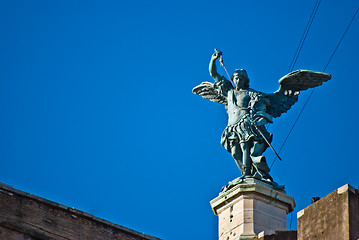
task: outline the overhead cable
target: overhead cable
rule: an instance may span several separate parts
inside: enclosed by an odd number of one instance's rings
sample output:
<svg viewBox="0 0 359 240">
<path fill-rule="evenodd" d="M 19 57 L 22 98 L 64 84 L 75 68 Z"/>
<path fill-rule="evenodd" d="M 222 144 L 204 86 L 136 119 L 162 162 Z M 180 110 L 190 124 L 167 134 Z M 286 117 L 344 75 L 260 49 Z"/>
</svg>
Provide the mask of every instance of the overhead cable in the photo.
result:
<svg viewBox="0 0 359 240">
<path fill-rule="evenodd" d="M 356 16 L 359 10 L 359 6 L 352 18 L 346 29 L 343 34 L 335 49 L 332 54 L 328 62 L 324 68 L 323 72 L 324 72 L 331 61 L 338 48 L 347 32 L 352 23 Z"/>
<path fill-rule="evenodd" d="M 323 70 L 323 72 L 325 71 L 332 59 L 347 32 L 355 18 L 359 10 L 359 6 L 358 8 L 354 14 L 346 29 L 342 35 L 332 54 Z M 294 122 L 290 130 L 281 147 L 278 152 L 279 153 L 280 153 L 288 138 L 294 128 L 300 117 L 307 104 L 311 97 L 315 89 L 313 88 L 307 99 L 302 108 L 298 116 Z M 274 160 L 272 163 L 270 168 L 272 168 L 272 167 L 275 162 L 277 158 L 276 156 Z"/>
<path fill-rule="evenodd" d="M 294 56 L 288 70 L 288 73 L 292 71 L 294 67 L 300 53 L 305 41 L 309 31 L 320 4 L 321 0 L 317 0 L 307 24 L 304 31 Z"/>
<path fill-rule="evenodd" d="M 314 7 L 307 24 L 303 33 L 300 41 L 294 56 L 288 70 L 288 73 L 292 71 L 294 67 L 305 41 L 308 34 L 313 21 L 316 14 L 321 1 L 322 0 L 317 0 L 317 1 Z M 293 124 L 293 125 L 287 136 L 279 150 L 278 153 L 280 153 L 286 142 L 289 136 L 293 129 L 295 124 Z M 270 167 L 271 169 L 273 165 L 277 158 L 277 156 L 276 155 Z M 299 116 L 298 117 L 296 121 L 298 120 Z"/>
</svg>

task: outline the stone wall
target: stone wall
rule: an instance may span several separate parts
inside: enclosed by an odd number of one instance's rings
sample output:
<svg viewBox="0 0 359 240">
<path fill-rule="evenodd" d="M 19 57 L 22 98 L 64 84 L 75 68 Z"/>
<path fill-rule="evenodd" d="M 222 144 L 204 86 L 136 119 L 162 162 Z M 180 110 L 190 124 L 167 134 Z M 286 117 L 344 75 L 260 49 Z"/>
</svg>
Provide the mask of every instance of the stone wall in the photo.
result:
<svg viewBox="0 0 359 240">
<path fill-rule="evenodd" d="M 327 240 L 357 240 L 359 237 L 359 191 L 347 184 L 312 204 L 306 208 L 298 212 L 297 216 L 298 228 L 298 240 L 324 239 Z"/>
<path fill-rule="evenodd" d="M 124 240 L 159 240 L 158 238 L 129 229 L 75 209 L 64 206 L 59 204 L 15 189 L 7 185 L 0 183 L 0 239 L 22 240 L 24 239 L 31 240 L 35 239 L 48 240 L 52 239 L 67 240 L 83 240 L 87 239 L 96 240 L 115 240 L 119 239 Z"/>
</svg>

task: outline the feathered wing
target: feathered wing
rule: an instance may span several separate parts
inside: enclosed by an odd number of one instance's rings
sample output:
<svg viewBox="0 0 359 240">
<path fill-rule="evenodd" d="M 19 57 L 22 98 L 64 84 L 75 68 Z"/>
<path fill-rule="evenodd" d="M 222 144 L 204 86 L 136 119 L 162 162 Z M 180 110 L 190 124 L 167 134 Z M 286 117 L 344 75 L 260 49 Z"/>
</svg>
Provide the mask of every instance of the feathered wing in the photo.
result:
<svg viewBox="0 0 359 240">
<path fill-rule="evenodd" d="M 270 104 L 266 112 L 270 115 L 275 118 L 281 116 L 281 114 L 287 112 L 298 100 L 298 96 L 299 92 L 294 92 L 294 94 L 286 94 L 279 90 L 274 93 L 270 94 L 266 94 L 265 97 L 269 100 Z"/>
<path fill-rule="evenodd" d="M 280 88 L 275 92 L 271 94 L 265 94 L 265 97 L 270 101 L 270 105 L 267 109 L 267 113 L 274 117 L 274 118 L 279 117 L 283 113 L 287 112 L 298 100 L 299 92 L 307 89 L 316 87 L 322 85 L 322 83 L 327 81 L 331 79 L 331 75 L 322 72 L 318 72 L 307 70 L 297 70 L 286 75 L 279 80 Z"/>
<path fill-rule="evenodd" d="M 224 104 L 227 110 L 227 99 L 225 96 L 219 89 L 215 87 L 215 84 L 208 82 L 202 82 L 201 84 L 193 88 L 192 92 L 195 94 L 202 96 L 203 98 L 208 99 L 213 102 Z"/>
</svg>

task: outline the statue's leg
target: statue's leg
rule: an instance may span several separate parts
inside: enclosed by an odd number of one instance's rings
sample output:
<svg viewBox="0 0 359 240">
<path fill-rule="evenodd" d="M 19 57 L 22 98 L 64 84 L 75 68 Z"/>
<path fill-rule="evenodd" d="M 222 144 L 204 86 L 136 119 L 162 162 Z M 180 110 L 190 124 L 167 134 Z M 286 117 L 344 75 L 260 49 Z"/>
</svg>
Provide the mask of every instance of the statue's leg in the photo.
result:
<svg viewBox="0 0 359 240">
<path fill-rule="evenodd" d="M 231 150 L 232 156 L 234 159 L 237 165 L 240 170 L 242 175 L 244 174 L 244 169 L 242 159 L 242 151 L 240 146 L 238 142 L 239 141 L 233 141 Z"/>
<path fill-rule="evenodd" d="M 252 161 L 250 155 L 250 144 L 247 140 L 247 142 L 240 143 L 243 154 L 242 153 L 243 157 L 244 175 L 244 177 L 247 177 L 252 175 Z"/>
<path fill-rule="evenodd" d="M 253 143 L 253 147 L 251 149 L 251 156 L 256 156 L 254 157 L 262 156 L 263 152 L 268 148 L 268 145 L 265 143 L 261 141 L 254 141 Z"/>
<path fill-rule="evenodd" d="M 272 180 L 272 178 L 269 174 L 270 169 L 268 165 L 267 166 L 266 158 L 262 155 L 264 151 L 268 148 L 268 145 L 265 143 L 261 141 L 254 141 L 253 146 L 251 149 L 251 154 L 250 154 L 256 171 L 260 176 L 260 178 L 268 179 Z"/>
</svg>

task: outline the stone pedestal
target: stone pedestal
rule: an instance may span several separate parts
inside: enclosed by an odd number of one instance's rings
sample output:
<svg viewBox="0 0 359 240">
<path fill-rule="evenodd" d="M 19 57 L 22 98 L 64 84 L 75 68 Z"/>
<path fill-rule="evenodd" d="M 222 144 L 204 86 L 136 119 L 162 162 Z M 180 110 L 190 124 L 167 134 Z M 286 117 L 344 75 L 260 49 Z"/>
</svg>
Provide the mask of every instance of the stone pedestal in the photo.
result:
<svg viewBox="0 0 359 240">
<path fill-rule="evenodd" d="M 286 215 L 292 211 L 295 206 L 295 203 L 293 197 L 286 195 L 285 191 L 273 189 L 272 185 L 263 182 L 253 178 L 245 179 L 245 182 L 237 185 L 221 194 L 210 202 L 212 208 L 215 214 L 218 215 L 219 223 L 219 240 L 229 240 L 250 239 L 254 239 L 258 233 L 263 231 L 278 230 L 286 230 Z"/>
</svg>

